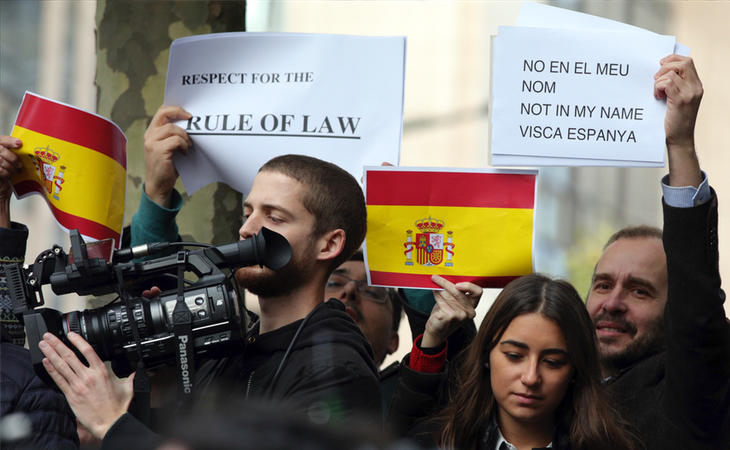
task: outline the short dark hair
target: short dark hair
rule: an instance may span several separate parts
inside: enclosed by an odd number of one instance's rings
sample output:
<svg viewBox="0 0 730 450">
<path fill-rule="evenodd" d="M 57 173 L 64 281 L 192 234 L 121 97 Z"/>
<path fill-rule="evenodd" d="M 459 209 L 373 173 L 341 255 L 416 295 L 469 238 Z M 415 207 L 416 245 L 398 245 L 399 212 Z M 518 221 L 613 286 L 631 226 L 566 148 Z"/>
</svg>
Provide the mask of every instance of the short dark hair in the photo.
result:
<svg viewBox="0 0 730 450">
<path fill-rule="evenodd" d="M 653 238 L 662 240 L 663 234 L 661 229 L 653 226 L 645 225 L 640 225 L 634 226 L 625 227 L 617 231 L 610 237 L 602 249 L 604 250 L 612 244 L 620 239 L 643 238 Z"/>
<path fill-rule="evenodd" d="M 329 231 L 340 229 L 345 230 L 345 244 L 341 253 L 334 258 L 330 266 L 330 272 L 349 258 L 360 246 L 365 236 L 366 228 L 366 210 L 363 192 L 355 178 L 347 172 L 334 164 L 308 156 L 291 154 L 275 157 L 260 167 L 259 172 L 269 171 L 281 173 L 302 183 L 307 189 L 302 201 L 304 206 L 315 218 L 315 228 L 312 233 L 316 236 L 320 236 Z"/>
</svg>

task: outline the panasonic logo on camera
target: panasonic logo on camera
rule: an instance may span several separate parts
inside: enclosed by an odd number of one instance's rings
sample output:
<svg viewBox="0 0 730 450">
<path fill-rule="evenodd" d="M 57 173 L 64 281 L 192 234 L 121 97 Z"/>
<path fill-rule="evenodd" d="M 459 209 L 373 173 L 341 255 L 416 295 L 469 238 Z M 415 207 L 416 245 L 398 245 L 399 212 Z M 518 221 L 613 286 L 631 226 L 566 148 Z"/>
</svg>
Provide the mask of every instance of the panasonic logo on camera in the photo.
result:
<svg viewBox="0 0 730 450">
<path fill-rule="evenodd" d="M 177 336 L 179 340 L 179 344 L 178 349 L 180 361 L 180 367 L 182 382 L 183 390 L 186 394 L 190 394 L 192 389 L 192 384 L 190 378 L 188 367 L 187 350 L 188 336 Z"/>
</svg>

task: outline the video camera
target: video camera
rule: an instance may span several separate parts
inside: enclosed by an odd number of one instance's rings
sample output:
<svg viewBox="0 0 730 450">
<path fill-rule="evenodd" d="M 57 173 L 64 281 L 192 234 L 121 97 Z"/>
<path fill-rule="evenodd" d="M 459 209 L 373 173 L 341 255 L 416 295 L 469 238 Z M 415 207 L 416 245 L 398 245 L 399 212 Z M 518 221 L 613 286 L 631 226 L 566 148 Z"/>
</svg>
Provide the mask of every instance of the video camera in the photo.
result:
<svg viewBox="0 0 730 450">
<path fill-rule="evenodd" d="M 71 252 L 68 256 L 58 245 L 41 253 L 32 266 L 22 268 L 18 263 L 3 266 L 15 314 L 23 318 L 33 365 L 37 373 L 45 379 L 50 380 L 42 364 L 43 355 L 37 347 L 44 333 L 49 332 L 57 336 L 71 348 L 66 335 L 72 331 L 78 333 L 92 346 L 102 360 L 112 361 L 114 372 L 120 376 L 128 375 L 135 366 L 149 368 L 178 362 L 178 367 L 191 365 L 198 356 L 223 356 L 239 350 L 245 333 L 245 317 L 244 310 L 232 280 L 233 269 L 244 266 L 258 265 L 277 270 L 286 265 L 291 257 L 291 249 L 284 236 L 263 227 L 259 233 L 248 239 L 216 247 L 211 246 L 196 250 L 182 250 L 183 246 L 202 245 L 195 243 L 156 243 L 115 252 L 111 263 L 104 258 L 89 258 L 86 244 L 77 230 L 71 230 Z M 117 292 L 121 300 L 99 308 L 64 313 L 48 308 L 37 308 L 45 303 L 41 287 L 48 283 L 56 294 L 100 295 Z M 177 283 L 177 289 L 170 289 L 151 299 L 130 295 L 129 291 L 155 284 L 171 278 Z M 173 254 L 139 262 L 132 259 L 176 248 L 182 248 Z M 184 285 L 185 272 L 196 274 L 198 280 Z"/>
</svg>

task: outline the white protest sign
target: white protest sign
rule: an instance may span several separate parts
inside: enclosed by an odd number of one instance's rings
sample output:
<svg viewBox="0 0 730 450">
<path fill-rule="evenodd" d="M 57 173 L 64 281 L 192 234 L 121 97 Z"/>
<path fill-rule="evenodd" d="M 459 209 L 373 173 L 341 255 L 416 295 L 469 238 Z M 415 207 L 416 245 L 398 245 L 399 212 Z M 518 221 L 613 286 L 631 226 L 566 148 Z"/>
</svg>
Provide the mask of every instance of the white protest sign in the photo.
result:
<svg viewBox="0 0 730 450">
<path fill-rule="evenodd" d="M 405 53 L 405 38 L 281 33 L 221 33 L 176 39 L 171 45 L 164 104 L 182 106 L 194 116 L 191 120 L 177 122 L 192 138 L 193 148 L 188 155 L 176 155 L 175 164 L 189 195 L 210 182 L 222 181 L 240 192 L 248 192 L 259 167 L 274 156 L 291 153 L 313 156 L 339 165 L 359 179 L 364 165 L 378 165 L 385 161 L 398 163 L 402 130 Z"/>
<path fill-rule="evenodd" d="M 544 158 L 565 158 L 555 163 L 565 165 L 572 159 L 595 161 L 595 165 L 605 165 L 607 161 L 631 161 L 644 165 L 662 165 L 664 160 L 664 133 L 663 122 L 666 105 L 653 97 L 653 76 L 659 68 L 659 60 L 674 50 L 675 37 L 634 33 L 519 27 L 500 27 L 498 35 L 493 41 L 492 108 L 492 130 L 491 150 L 493 158 L 515 156 Z"/>
</svg>

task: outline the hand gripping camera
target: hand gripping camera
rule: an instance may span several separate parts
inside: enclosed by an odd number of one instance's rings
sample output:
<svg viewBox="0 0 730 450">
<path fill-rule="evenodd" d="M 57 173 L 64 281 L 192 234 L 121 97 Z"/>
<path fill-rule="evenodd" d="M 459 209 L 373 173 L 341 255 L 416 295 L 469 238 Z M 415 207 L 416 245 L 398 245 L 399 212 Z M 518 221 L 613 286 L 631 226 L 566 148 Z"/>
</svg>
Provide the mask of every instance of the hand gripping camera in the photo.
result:
<svg viewBox="0 0 730 450">
<path fill-rule="evenodd" d="M 102 360 L 112 361 L 114 372 L 121 376 L 129 374 L 134 367 L 150 368 L 177 361 L 183 381 L 191 377 L 194 358 L 205 356 L 220 357 L 240 350 L 245 330 L 245 318 L 232 276 L 234 268 L 259 264 L 276 271 L 286 265 L 291 257 L 291 248 L 284 237 L 263 227 L 259 233 L 248 239 L 225 245 L 194 250 L 180 250 L 173 254 L 139 262 L 129 260 L 136 257 L 153 254 L 171 248 L 192 245 L 188 243 L 158 243 L 116 251 L 111 264 L 105 258 L 89 258 L 86 245 L 77 230 L 71 230 L 71 255 L 66 255 L 58 245 L 40 254 L 33 265 L 25 268 L 11 264 L 4 267 L 10 295 L 17 315 L 22 314 L 32 360 L 37 373 L 47 379 L 38 344 L 45 332 L 54 333 L 71 348 L 66 336 L 71 331 L 78 333 L 92 346 Z M 56 294 L 100 295 L 117 292 L 121 300 L 99 308 L 64 313 L 48 308 L 37 308 L 44 304 L 41 287 L 48 283 Z M 129 292 L 156 285 L 160 286 L 171 279 L 178 288 L 164 291 L 156 298 L 133 297 Z M 198 279 L 192 282 L 183 280 L 186 273 L 193 273 Z"/>
</svg>

